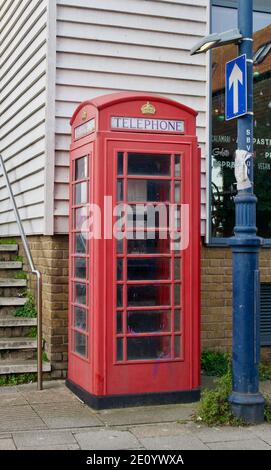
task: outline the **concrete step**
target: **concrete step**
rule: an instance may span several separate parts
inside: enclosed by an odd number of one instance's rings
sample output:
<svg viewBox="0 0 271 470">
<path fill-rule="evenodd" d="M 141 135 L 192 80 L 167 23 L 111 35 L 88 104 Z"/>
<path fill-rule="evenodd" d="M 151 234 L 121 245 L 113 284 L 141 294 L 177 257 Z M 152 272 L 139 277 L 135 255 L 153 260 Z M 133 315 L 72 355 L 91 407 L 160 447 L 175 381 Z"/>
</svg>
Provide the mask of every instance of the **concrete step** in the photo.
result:
<svg viewBox="0 0 271 470">
<path fill-rule="evenodd" d="M 0 279 L 0 288 L 9 287 L 25 287 L 27 284 L 27 280 L 25 279 L 18 279 L 6 278 L 8 279 L 2 278 L 4 279 Z"/>
<path fill-rule="evenodd" d="M 0 338 L 0 350 L 8 350 L 13 349 L 11 350 L 22 349 L 24 350 L 29 349 L 36 349 L 37 347 L 37 339 L 35 338 L 21 337 L 12 337 L 8 338 L 6 337 L 2 337 L 4 338 Z"/>
<path fill-rule="evenodd" d="M 0 297 L 0 307 L 3 306 L 23 306 L 27 302 L 27 298 L 23 297 Z"/>
<path fill-rule="evenodd" d="M 15 359 L 13 360 L 0 360 L 0 375 L 9 374 L 30 373 L 37 372 L 37 361 L 35 360 L 27 360 Z M 51 370 L 51 364 L 48 362 L 43 362 L 43 372 L 50 372 Z"/>
<path fill-rule="evenodd" d="M 17 252 L 18 250 L 18 245 L 16 244 L 0 244 L 0 252 Z"/>
<path fill-rule="evenodd" d="M 36 326 L 37 324 L 37 320 L 36 318 L 18 317 L 11 315 L 5 315 L 7 316 L 0 317 L 0 328 L 15 327 L 27 327 Z"/>
<path fill-rule="evenodd" d="M 0 261 L 0 269 L 22 269 L 22 262 L 18 261 Z"/>
</svg>

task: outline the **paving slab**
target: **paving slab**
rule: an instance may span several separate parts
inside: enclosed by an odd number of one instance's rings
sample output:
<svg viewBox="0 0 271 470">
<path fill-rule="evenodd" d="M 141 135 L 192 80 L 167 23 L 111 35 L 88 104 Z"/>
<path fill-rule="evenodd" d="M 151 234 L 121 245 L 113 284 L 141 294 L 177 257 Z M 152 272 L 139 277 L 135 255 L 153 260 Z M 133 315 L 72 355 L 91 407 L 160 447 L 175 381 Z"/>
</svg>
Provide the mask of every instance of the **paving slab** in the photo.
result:
<svg viewBox="0 0 271 470">
<path fill-rule="evenodd" d="M 12 439 L 10 438 L 8 439 L 0 439 L 0 451 L 3 450 L 16 450 L 16 448 Z"/>
<path fill-rule="evenodd" d="M 187 434 L 191 431 L 187 429 L 182 424 L 174 423 L 158 423 L 154 425 L 141 425 L 135 426 L 130 428 L 130 431 L 138 438 L 165 436 L 177 436 L 181 434 Z"/>
<path fill-rule="evenodd" d="M 100 419 L 107 425 L 127 425 L 151 423 L 164 422 L 186 421 L 190 419 L 196 408 L 196 404 L 188 405 L 172 405 L 149 407 L 141 407 L 107 410 L 100 411 L 99 414 Z"/>
<path fill-rule="evenodd" d="M 109 430 L 105 430 L 104 429 L 97 431 L 92 431 L 81 433 L 75 434 L 75 438 L 82 450 L 114 450 L 135 449 L 143 448 L 142 447 L 136 438 L 129 431 Z"/>
<path fill-rule="evenodd" d="M 17 387 L 13 386 L 1 386 L 0 389 L 0 398 L 2 394 L 17 394 L 19 393 L 17 389 Z"/>
<path fill-rule="evenodd" d="M 65 388 L 60 387 L 56 389 L 46 389 L 41 391 L 33 390 L 28 391 L 23 389 L 20 394 L 28 403 L 33 404 L 37 404 L 41 403 L 48 404 L 62 402 L 78 402 L 78 399 L 69 390 Z M 1 396 L 0 399 L 1 402 Z"/>
<path fill-rule="evenodd" d="M 31 430 L 36 429 L 43 429 L 47 427 L 45 423 L 42 420 L 29 405 L 22 405 L 24 406 L 17 405 L 19 406 L 0 407 L 0 432 L 15 431 Z"/>
<path fill-rule="evenodd" d="M 83 405 L 76 401 L 77 402 L 42 404 L 33 404 L 32 406 L 33 408 L 46 424 L 50 428 L 56 429 L 63 428 L 102 426 L 101 422 L 98 418 L 87 406 Z"/>
<path fill-rule="evenodd" d="M 227 426 L 223 427 L 211 427 L 203 426 L 197 427 L 192 425 L 187 427 L 197 437 L 205 443 L 210 443 L 243 440 L 245 436 L 245 438 L 252 439 L 254 435 L 246 428 L 239 428 Z"/>
<path fill-rule="evenodd" d="M 49 381 L 44 381 L 43 384 L 43 388 L 44 390 L 53 389 L 63 388 L 64 389 L 66 388 L 64 380 L 53 380 Z M 37 383 L 35 382 L 31 383 L 29 383 L 16 386 L 17 387 L 11 387 L 15 389 L 16 389 L 17 392 L 21 392 L 24 390 L 28 391 L 32 390 L 37 391 Z"/>
<path fill-rule="evenodd" d="M 260 439 L 255 437 L 251 439 L 252 438 L 246 439 L 244 435 L 244 439 L 230 442 L 226 442 L 208 443 L 208 447 L 212 450 L 267 450 L 271 451 L 271 447 Z"/>
<path fill-rule="evenodd" d="M 16 392 L 17 393 L 1 393 L 0 396 L 0 407 L 14 406 L 21 405 L 28 405 L 28 403 L 26 400 L 20 393 Z"/>
<path fill-rule="evenodd" d="M 143 438 L 139 438 L 140 443 L 148 450 L 177 450 L 175 449 L 182 450 L 208 450 L 208 447 L 199 439 L 189 434 L 182 434 L 184 435 L 172 436 L 166 436 L 160 437 L 162 436 Z"/>
<path fill-rule="evenodd" d="M 12 434 L 10 433 L 0 433 L 0 439 L 3 439 L 12 438 Z"/>
<path fill-rule="evenodd" d="M 74 438 L 72 433 L 67 431 L 63 431 L 43 430 L 45 431 L 25 432 L 13 433 L 13 438 L 16 445 L 18 449 L 39 447 L 40 448 L 45 448 L 49 446 L 77 444 L 76 440 Z"/>
<path fill-rule="evenodd" d="M 269 445 L 271 446 L 271 425 L 266 423 L 266 424 L 259 425 L 255 426 L 249 428 L 249 431 L 254 435 L 258 437 Z"/>
<path fill-rule="evenodd" d="M 50 446 L 28 447 L 24 447 L 20 450 L 31 450 L 35 451 L 46 450 L 80 450 L 80 448 L 78 444 L 66 444 L 62 445 L 54 445 Z"/>
</svg>

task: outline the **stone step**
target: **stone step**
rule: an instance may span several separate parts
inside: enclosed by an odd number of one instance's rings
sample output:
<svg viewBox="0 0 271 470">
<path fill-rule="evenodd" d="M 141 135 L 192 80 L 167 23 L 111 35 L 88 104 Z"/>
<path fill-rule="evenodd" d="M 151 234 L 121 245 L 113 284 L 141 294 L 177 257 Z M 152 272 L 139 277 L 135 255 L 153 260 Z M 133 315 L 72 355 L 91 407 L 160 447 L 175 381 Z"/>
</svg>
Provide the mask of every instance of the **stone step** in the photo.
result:
<svg viewBox="0 0 271 470">
<path fill-rule="evenodd" d="M 27 360 L 15 359 L 13 360 L 0 360 L 0 375 L 9 374 L 30 373 L 37 372 L 37 361 L 35 360 Z M 51 364 L 48 362 L 43 362 L 43 372 L 50 372 L 51 370 Z"/>
<path fill-rule="evenodd" d="M 22 349 L 36 349 L 37 347 L 37 338 L 17 337 L 3 338 L 5 337 L 1 338 L 0 339 L 0 350 L 8 350 L 13 349 L 11 350 Z"/>
<path fill-rule="evenodd" d="M 0 252 L 17 252 L 18 250 L 18 245 L 16 244 L 0 244 Z"/>
<path fill-rule="evenodd" d="M 11 315 L 6 315 L 8 316 L 0 317 L 0 328 L 15 327 L 26 327 L 37 326 L 37 320 L 36 318 L 18 317 Z"/>
<path fill-rule="evenodd" d="M 23 297 L 0 297 L 0 307 L 3 306 L 23 306 L 27 302 L 27 298 Z"/>
<path fill-rule="evenodd" d="M 4 279 L 0 279 L 0 288 L 9 287 L 25 287 L 27 284 L 27 280 L 25 279 L 18 279 L 6 278 L 8 279 L 2 278 Z"/>
<path fill-rule="evenodd" d="M 22 269 L 22 262 L 18 261 L 0 261 L 0 269 Z"/>
</svg>

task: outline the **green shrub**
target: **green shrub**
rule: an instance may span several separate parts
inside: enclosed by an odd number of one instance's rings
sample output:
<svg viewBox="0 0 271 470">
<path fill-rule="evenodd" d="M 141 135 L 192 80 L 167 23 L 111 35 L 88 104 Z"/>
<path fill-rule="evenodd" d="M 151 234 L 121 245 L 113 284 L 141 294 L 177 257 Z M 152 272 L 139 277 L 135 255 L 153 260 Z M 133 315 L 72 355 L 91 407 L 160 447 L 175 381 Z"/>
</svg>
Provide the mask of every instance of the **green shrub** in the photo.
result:
<svg viewBox="0 0 271 470">
<path fill-rule="evenodd" d="M 267 397 L 265 397 L 265 405 L 264 410 L 265 420 L 269 423 L 271 423 L 271 402 L 269 398 Z"/>
<path fill-rule="evenodd" d="M 23 306 L 18 308 L 15 313 L 15 316 L 19 317 L 36 318 L 37 314 L 34 297 L 33 296 L 29 291 L 27 294 L 27 302 Z"/>
<path fill-rule="evenodd" d="M 10 245 L 17 244 L 17 241 L 13 239 L 8 239 L 0 238 L 0 245 Z"/>
<path fill-rule="evenodd" d="M 230 361 L 230 354 L 226 353 L 206 350 L 202 352 L 201 359 L 201 367 L 205 374 L 205 375 L 212 376 L 221 377 L 227 373 L 229 367 Z"/>
<path fill-rule="evenodd" d="M 260 381 L 271 380 L 271 364 L 266 364 L 260 363 L 259 368 L 259 379 Z"/>
<path fill-rule="evenodd" d="M 32 338 L 36 338 L 37 336 L 37 328 L 38 327 L 34 326 L 32 327 L 31 327 L 27 335 L 27 337 Z"/>
<path fill-rule="evenodd" d="M 16 279 L 27 279 L 27 273 L 23 271 L 18 271 L 17 273 L 16 271 L 15 278 Z"/>
<path fill-rule="evenodd" d="M 37 378 L 37 374 L 35 373 L 29 373 L 27 374 L 13 374 L 0 377 L 0 386 L 7 386 L 18 385 L 27 383 L 36 382 Z"/>
<path fill-rule="evenodd" d="M 227 372 L 224 376 L 217 380 L 217 384 L 215 390 L 204 390 L 202 393 L 197 416 L 196 417 L 196 421 L 201 421 L 209 426 L 222 425 L 229 425 L 240 424 L 240 421 L 238 420 L 232 415 L 228 398 L 231 392 L 232 384 L 232 377 L 230 368 L 229 366 Z"/>
</svg>

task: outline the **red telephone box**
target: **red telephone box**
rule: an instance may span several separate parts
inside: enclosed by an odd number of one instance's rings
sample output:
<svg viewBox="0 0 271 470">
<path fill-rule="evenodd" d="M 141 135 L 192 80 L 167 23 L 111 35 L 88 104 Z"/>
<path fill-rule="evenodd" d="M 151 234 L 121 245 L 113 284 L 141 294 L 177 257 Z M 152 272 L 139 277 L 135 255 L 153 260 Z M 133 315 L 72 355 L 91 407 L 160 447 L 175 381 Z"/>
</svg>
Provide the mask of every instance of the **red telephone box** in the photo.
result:
<svg viewBox="0 0 271 470">
<path fill-rule="evenodd" d="M 199 348 L 200 286 L 200 155 L 196 135 L 196 111 L 166 98 L 142 94 L 118 93 L 84 102 L 78 107 L 71 120 L 72 130 L 70 182 L 69 364 L 67 386 L 93 408 L 102 408 L 155 403 L 173 403 L 196 400 L 199 396 L 200 376 Z"/>
</svg>

